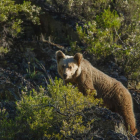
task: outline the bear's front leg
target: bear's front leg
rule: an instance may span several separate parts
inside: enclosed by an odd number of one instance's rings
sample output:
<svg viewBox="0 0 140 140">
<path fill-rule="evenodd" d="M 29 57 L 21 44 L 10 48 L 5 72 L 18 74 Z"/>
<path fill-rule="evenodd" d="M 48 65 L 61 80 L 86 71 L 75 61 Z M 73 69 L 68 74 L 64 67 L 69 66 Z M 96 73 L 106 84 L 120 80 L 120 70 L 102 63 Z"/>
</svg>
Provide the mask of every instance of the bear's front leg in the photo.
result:
<svg viewBox="0 0 140 140">
<path fill-rule="evenodd" d="M 91 93 L 95 91 L 92 80 L 91 76 L 90 78 L 86 73 L 81 73 L 81 75 L 79 77 L 77 82 L 79 91 L 83 93 L 84 96 L 86 96 Z M 97 96 L 96 94 L 95 96 Z"/>
</svg>

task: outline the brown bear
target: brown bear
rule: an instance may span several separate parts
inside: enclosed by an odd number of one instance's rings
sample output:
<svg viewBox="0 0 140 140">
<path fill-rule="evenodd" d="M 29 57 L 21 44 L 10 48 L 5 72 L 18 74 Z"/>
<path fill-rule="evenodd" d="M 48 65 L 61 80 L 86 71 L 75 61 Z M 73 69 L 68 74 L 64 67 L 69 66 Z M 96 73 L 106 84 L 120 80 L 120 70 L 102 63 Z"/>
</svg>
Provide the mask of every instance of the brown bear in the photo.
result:
<svg viewBox="0 0 140 140">
<path fill-rule="evenodd" d="M 79 91 L 86 95 L 88 94 L 87 90 L 96 90 L 97 92 L 97 98 L 102 98 L 104 102 L 104 105 L 112 111 L 119 113 L 124 119 L 126 128 L 130 128 L 132 134 L 134 135 L 137 133 L 136 124 L 135 118 L 133 110 L 133 104 L 131 95 L 127 89 L 120 82 L 115 79 L 110 77 L 94 67 L 85 59 L 84 59 L 82 54 L 81 53 L 77 53 L 73 56 L 69 56 L 64 54 L 62 51 L 57 51 L 56 54 L 57 66 L 58 72 L 63 79 L 65 83 L 66 84 L 70 82 L 71 83 L 78 86 Z"/>
</svg>

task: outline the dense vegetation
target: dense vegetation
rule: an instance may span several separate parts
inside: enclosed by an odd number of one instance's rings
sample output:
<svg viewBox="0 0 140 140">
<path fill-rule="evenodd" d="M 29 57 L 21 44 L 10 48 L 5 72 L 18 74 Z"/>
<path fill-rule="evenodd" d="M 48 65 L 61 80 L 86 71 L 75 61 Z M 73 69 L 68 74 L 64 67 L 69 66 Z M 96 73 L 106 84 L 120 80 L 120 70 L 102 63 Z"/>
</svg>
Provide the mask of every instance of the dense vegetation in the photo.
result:
<svg viewBox="0 0 140 140">
<path fill-rule="evenodd" d="M 139 10 L 140 2 L 137 0 L 133 0 L 135 1 L 129 0 L 125 1 L 115 0 L 88 0 L 86 1 L 82 0 L 74 1 L 72 0 L 68 1 L 64 0 L 63 2 L 58 0 L 50 1 L 51 0 L 46 0 L 46 3 L 52 5 L 57 13 L 64 13 L 71 17 L 78 18 L 84 25 L 77 24 L 77 31 L 82 42 L 84 47 L 80 48 L 73 42 L 72 49 L 74 51 L 85 50 L 90 53 L 94 54 L 95 58 L 102 60 L 107 60 L 104 58 L 110 58 L 116 62 L 120 67 L 122 67 L 125 72 L 126 76 L 128 76 L 132 79 L 138 79 L 139 75 L 140 67 L 139 63 L 140 57 L 140 46 L 139 42 L 140 34 L 140 8 Z"/>
<path fill-rule="evenodd" d="M 17 112 L 18 112 L 14 120 L 10 118 L 5 110 L 3 109 L 1 113 L 0 122 L 0 139 L 41 139 L 46 138 L 50 139 L 54 138 L 57 139 L 74 138 L 74 135 L 83 135 L 87 133 L 91 128 L 90 125 L 95 121 L 93 120 L 87 120 L 86 124 L 83 123 L 83 119 L 86 119 L 84 115 L 83 111 L 85 108 L 89 108 L 96 105 L 102 104 L 102 100 L 96 99 L 94 99 L 94 92 L 92 95 L 85 97 L 79 92 L 78 92 L 77 88 L 73 88 L 72 85 L 64 86 L 63 87 L 63 82 L 64 81 L 55 79 L 55 81 L 50 81 L 50 84 L 48 85 L 48 89 L 46 92 L 44 88 L 40 87 L 40 91 L 38 92 L 37 92 L 33 89 L 32 91 L 28 91 L 24 89 L 22 92 L 23 96 L 22 96 L 21 100 L 16 103 L 17 107 Z M 97 119 L 96 114 L 94 119 Z M 7 118 L 9 118 L 8 120 L 7 122 Z"/>
<path fill-rule="evenodd" d="M 0 41 L 0 55 L 4 54 L 2 53 L 6 53 L 10 50 L 13 45 L 16 45 L 12 42 L 16 39 L 18 39 L 23 36 L 24 36 L 24 32 L 25 28 L 26 27 L 32 23 L 34 24 L 38 24 L 39 26 L 39 17 L 38 17 L 41 10 L 41 8 L 34 5 L 33 4 L 32 6 L 30 1 L 24 1 L 23 4 L 16 4 L 15 1 L 9 0 L 1 0 L 0 5 Z"/>
<path fill-rule="evenodd" d="M 140 36 L 140 0 L 59 0 L 46 0 L 38 2 L 37 0 L 0 0 L 0 56 L 5 57 L 7 53 L 16 51 L 20 52 L 26 48 L 21 48 L 19 41 L 29 41 L 33 40 L 34 35 L 38 38 L 43 34 L 41 28 L 43 26 L 41 23 L 41 16 L 46 12 L 51 15 L 58 15 L 74 21 L 74 30 L 75 28 L 80 41 L 72 41 L 70 36 L 67 36 L 63 39 L 57 35 L 52 37 L 62 41 L 66 40 L 70 49 L 69 53 L 73 54 L 76 52 L 85 52 L 94 57 L 97 62 L 100 61 L 107 63 L 112 61 L 124 70 L 125 76 L 138 81 L 140 80 L 140 42 L 139 44 Z M 91 129 L 90 127 L 91 123 L 94 123 L 94 120 L 87 120 L 86 124 L 84 123 L 84 116 L 83 111 L 85 108 L 89 108 L 93 106 L 99 106 L 102 100 L 94 99 L 94 93 L 89 97 L 85 97 L 79 92 L 77 88 L 72 87 L 72 85 L 64 86 L 62 80 L 51 80 L 45 85 L 36 85 L 37 88 L 32 88 L 28 89 L 25 85 L 20 85 L 22 90 L 20 97 L 20 100 L 14 99 L 15 100 L 9 98 L 7 93 L 5 98 L 0 96 L 1 107 L 0 126 L 0 139 L 46 139 L 74 139 L 74 135 L 83 135 Z M 37 79 L 37 73 L 35 68 L 37 60 L 34 55 L 32 55 L 28 64 L 26 79 L 30 79 L 30 81 Z M 15 116 L 11 117 L 10 113 L 3 107 L 3 102 L 7 103 L 12 100 L 14 103 L 16 110 Z M 38 33 L 32 32 L 27 36 L 27 31 L 33 30 L 33 27 L 40 29 Z M 43 49 L 43 51 L 49 51 L 50 47 Z M 34 46 L 31 46 L 31 50 L 35 50 Z M 99 119 L 95 114 L 95 120 Z M 44 37 L 47 39 L 50 37 L 46 36 Z M 43 67 L 42 64 L 39 65 Z"/>
<path fill-rule="evenodd" d="M 71 0 L 70 1 L 64 0 L 63 1 L 57 0 L 46 0 L 44 3 L 40 4 L 43 8 L 43 4 L 47 5 L 49 10 L 54 12 L 57 14 L 64 14 L 69 17 L 78 19 L 82 23 L 77 24 L 77 31 L 81 40 L 83 44 L 81 50 L 85 50 L 95 55 L 95 57 L 99 59 L 103 59 L 109 56 L 113 56 L 114 61 L 120 66 L 124 68 L 125 73 L 127 76 L 131 74 L 136 78 L 139 74 L 139 67 L 140 69 L 139 62 L 140 55 L 139 39 L 140 35 L 139 26 L 140 26 L 139 22 L 140 18 L 139 16 L 140 10 L 139 8 L 140 4 L 139 0 L 133 0 L 135 1 L 130 0 L 126 1 L 114 0 L 80 0 L 75 1 Z M 30 1 L 16 0 L 17 4 L 13 4 L 16 2 L 9 0 L 2 0 L 0 8 L 0 20 L 1 30 L 0 28 L 1 36 L 1 46 L 5 47 L 6 51 L 8 46 L 12 45 L 12 40 L 16 38 L 24 37 L 24 30 L 28 30 L 26 29 L 33 25 L 29 23 L 39 24 L 39 16 L 41 8 L 31 4 L 31 2 L 34 4 L 38 3 L 34 0 Z M 76 47 L 75 49 L 79 51 L 79 47 L 75 45 L 71 45 Z M 4 51 L 3 47 L 0 49 Z M 81 27 L 81 24 L 85 23 Z M 57 35 L 56 38 L 60 38 Z M 70 44 L 75 44 L 74 42 Z"/>
</svg>

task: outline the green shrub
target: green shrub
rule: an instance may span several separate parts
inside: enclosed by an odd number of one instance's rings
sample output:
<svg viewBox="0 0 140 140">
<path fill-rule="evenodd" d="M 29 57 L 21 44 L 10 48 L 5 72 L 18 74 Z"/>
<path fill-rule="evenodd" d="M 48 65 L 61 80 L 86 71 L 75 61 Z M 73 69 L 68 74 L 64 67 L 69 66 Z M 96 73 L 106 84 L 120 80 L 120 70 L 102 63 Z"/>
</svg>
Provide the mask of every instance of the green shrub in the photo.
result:
<svg viewBox="0 0 140 140">
<path fill-rule="evenodd" d="M 115 51 L 115 49 L 120 48 L 120 45 L 118 45 L 115 43 L 114 42 L 114 29 L 116 29 L 116 30 L 120 27 L 121 23 L 121 21 L 118 16 L 116 12 L 115 11 L 111 12 L 109 8 L 102 13 L 102 15 L 98 16 L 97 16 L 95 21 L 89 22 L 88 23 L 84 25 L 84 31 L 83 28 L 81 26 L 77 26 L 77 29 L 79 36 L 83 42 L 87 47 L 86 50 L 89 52 L 94 54 L 98 58 L 107 57 L 105 56 L 109 55 Z"/>
<path fill-rule="evenodd" d="M 23 4 L 15 4 L 15 1 L 13 0 L 1 0 L 0 3 L 0 35 L 1 33 L 0 39 L 2 40 L 1 45 L 1 46 L 5 47 L 9 47 L 12 43 L 12 39 L 15 38 L 20 37 L 18 36 L 22 33 L 23 34 L 24 28 L 25 26 L 24 27 L 25 22 L 32 22 L 34 24 L 40 24 L 39 17 L 39 13 L 40 15 L 41 8 L 38 7 L 34 5 L 33 4 L 32 6 L 30 1 L 24 1 Z"/>
<path fill-rule="evenodd" d="M 109 60 L 114 60 L 125 72 L 126 76 L 131 75 L 133 76 L 133 73 L 140 71 L 140 46 L 139 42 L 140 38 L 140 30 L 139 26 L 140 16 L 139 17 L 140 9 L 140 0 L 122 0 L 124 1 L 116 0 L 75 0 L 77 1 L 72 0 L 66 1 L 68 0 L 46 0 L 46 3 L 51 6 L 56 13 L 63 13 L 71 17 L 75 17 L 79 20 L 78 22 L 77 31 L 82 42 L 82 46 L 78 47 L 76 43 L 71 43 L 71 53 L 85 50 L 93 54 L 97 59 L 111 61 Z M 85 25 L 80 26 L 83 22 Z M 110 59 L 104 59 L 108 57 Z"/>
<path fill-rule="evenodd" d="M 4 139 L 15 139 L 20 137 L 20 139 L 42 139 L 45 137 L 49 139 L 53 138 L 56 139 L 60 139 L 71 138 L 75 134 L 80 134 L 85 132 L 89 130 L 90 128 L 90 124 L 94 122 L 94 120 L 89 121 L 87 126 L 83 124 L 83 116 L 84 116 L 83 112 L 82 112 L 84 108 L 89 108 L 98 104 L 103 101 L 100 99 L 94 99 L 94 92 L 92 95 L 85 97 L 79 92 L 77 88 L 73 88 L 71 84 L 70 83 L 67 87 L 63 85 L 63 81 L 55 79 L 54 83 L 52 80 L 48 86 L 48 90 L 46 92 L 44 88 L 40 87 L 40 90 L 38 94 L 35 90 L 29 91 L 31 92 L 23 91 L 23 97 L 21 101 L 17 102 L 17 109 L 18 113 L 14 120 L 8 119 L 6 118 L 7 114 L 6 114 L 1 117 L 0 124 L 0 133 L 1 133 L 0 137 Z"/>
<path fill-rule="evenodd" d="M 84 20 L 89 20 L 93 19 L 96 15 L 97 13 L 102 12 L 103 9 L 109 6 L 110 3 L 112 3 L 112 0 L 68 0 L 70 1 L 66 0 L 46 0 L 46 3 L 52 7 L 54 8 L 52 9 L 56 11 L 55 12 L 63 13 L 69 15 L 69 16 L 79 18 L 81 20 L 86 21 Z"/>
<path fill-rule="evenodd" d="M 139 66 L 140 60 L 140 48 L 139 43 L 140 35 L 138 27 L 139 25 L 138 21 L 135 20 L 135 15 L 133 15 L 134 17 L 130 20 L 135 21 L 129 24 L 126 24 L 125 16 L 123 15 L 118 15 L 117 11 L 113 10 L 113 11 L 109 8 L 105 10 L 101 14 L 97 15 L 95 19 L 91 21 L 90 21 L 82 27 L 77 25 L 77 31 L 81 40 L 86 48 L 85 50 L 89 52 L 89 53 L 93 53 L 96 58 L 98 59 L 105 60 L 106 57 L 110 56 L 110 55 L 114 57 L 114 61 L 121 67 L 123 68 L 126 74 L 126 75 L 130 75 L 130 73 L 132 74 L 140 70 L 140 64 Z"/>
</svg>

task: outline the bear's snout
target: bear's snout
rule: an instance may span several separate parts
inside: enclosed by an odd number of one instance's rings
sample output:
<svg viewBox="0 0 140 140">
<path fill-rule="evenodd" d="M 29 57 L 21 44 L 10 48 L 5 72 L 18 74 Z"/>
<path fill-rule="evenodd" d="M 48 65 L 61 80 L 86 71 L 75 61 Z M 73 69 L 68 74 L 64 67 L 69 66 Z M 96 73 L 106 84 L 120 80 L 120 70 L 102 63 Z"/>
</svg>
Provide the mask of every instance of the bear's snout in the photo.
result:
<svg viewBox="0 0 140 140">
<path fill-rule="evenodd" d="M 67 74 L 65 72 L 63 75 L 64 80 L 65 79 L 67 78 Z"/>
</svg>

